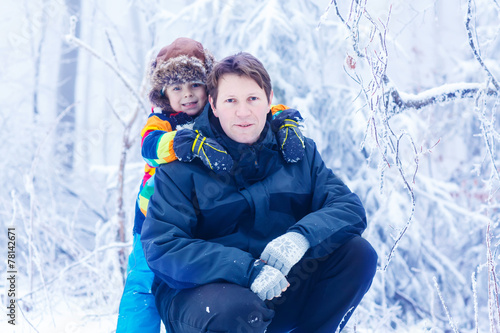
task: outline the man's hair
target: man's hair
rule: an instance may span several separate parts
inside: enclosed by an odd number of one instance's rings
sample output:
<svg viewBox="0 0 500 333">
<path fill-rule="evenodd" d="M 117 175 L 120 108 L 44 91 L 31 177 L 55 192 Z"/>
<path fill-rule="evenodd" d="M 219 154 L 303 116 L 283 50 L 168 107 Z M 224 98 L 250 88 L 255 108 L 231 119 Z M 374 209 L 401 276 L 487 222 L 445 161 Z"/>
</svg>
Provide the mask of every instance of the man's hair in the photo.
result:
<svg viewBox="0 0 500 333">
<path fill-rule="evenodd" d="M 226 74 L 234 74 L 247 77 L 253 79 L 265 92 L 269 103 L 272 87 L 270 77 L 263 65 L 257 58 L 250 54 L 245 52 L 241 52 L 234 55 L 229 56 L 216 63 L 213 68 L 207 79 L 207 87 L 210 95 L 213 99 L 214 108 L 216 104 L 218 93 L 219 80 Z"/>
</svg>

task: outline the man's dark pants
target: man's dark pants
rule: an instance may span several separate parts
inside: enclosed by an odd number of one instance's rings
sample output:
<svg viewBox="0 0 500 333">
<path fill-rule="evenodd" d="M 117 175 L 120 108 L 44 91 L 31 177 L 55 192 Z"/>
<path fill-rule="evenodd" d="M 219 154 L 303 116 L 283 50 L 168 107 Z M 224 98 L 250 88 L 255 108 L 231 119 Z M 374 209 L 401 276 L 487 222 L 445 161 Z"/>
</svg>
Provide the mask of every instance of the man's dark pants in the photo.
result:
<svg viewBox="0 0 500 333">
<path fill-rule="evenodd" d="M 259 332 L 276 333 L 292 332 L 297 333 L 335 332 L 338 326 L 343 327 L 370 286 L 376 270 L 377 255 L 371 245 L 363 238 L 356 236 L 329 255 L 318 259 L 301 260 L 287 276 L 290 286 L 281 296 L 270 301 L 262 301 L 249 289 L 234 284 L 224 283 L 214 283 L 180 291 L 174 298 L 170 306 L 157 297 L 156 303 L 168 333 L 214 332 L 249 333 Z"/>
</svg>

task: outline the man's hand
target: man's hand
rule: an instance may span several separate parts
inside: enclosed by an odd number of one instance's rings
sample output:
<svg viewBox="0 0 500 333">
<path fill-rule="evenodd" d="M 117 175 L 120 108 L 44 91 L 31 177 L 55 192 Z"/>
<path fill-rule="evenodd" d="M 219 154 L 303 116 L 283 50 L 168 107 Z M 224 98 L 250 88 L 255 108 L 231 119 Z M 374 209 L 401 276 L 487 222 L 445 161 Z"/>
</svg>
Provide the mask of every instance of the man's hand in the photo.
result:
<svg viewBox="0 0 500 333">
<path fill-rule="evenodd" d="M 281 271 L 282 275 L 287 275 L 292 267 L 301 259 L 310 246 L 308 240 L 301 234 L 294 232 L 289 232 L 271 241 L 267 246 L 266 246 L 261 255 L 261 259 L 269 265 Z"/>
<path fill-rule="evenodd" d="M 283 292 L 288 288 L 289 284 L 284 275 L 278 270 L 268 265 L 265 265 L 255 279 L 249 288 L 255 293 L 263 300 L 270 300 L 281 295 L 282 291 Z"/>
<path fill-rule="evenodd" d="M 271 122 L 272 128 L 276 135 L 281 152 L 284 159 L 287 163 L 293 163 L 298 161 L 303 158 L 305 149 L 304 137 L 299 128 L 299 122 L 302 121 L 302 117 L 298 111 L 294 109 L 286 109 L 276 114 Z"/>
<path fill-rule="evenodd" d="M 217 141 L 203 136 L 197 131 L 187 129 L 183 129 L 178 131 L 174 139 L 173 148 L 176 155 L 179 160 L 185 162 L 190 162 L 196 157 L 200 158 L 207 167 L 217 172 L 228 171 L 232 168 L 233 164 L 232 158 L 222 146 Z"/>
</svg>

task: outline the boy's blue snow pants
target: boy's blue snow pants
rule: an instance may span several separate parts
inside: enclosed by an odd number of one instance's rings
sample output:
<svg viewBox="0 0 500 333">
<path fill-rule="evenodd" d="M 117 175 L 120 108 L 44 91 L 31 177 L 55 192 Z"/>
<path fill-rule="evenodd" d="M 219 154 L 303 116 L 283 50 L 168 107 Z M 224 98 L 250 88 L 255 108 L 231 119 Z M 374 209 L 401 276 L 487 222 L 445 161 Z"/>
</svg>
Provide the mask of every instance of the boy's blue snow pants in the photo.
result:
<svg viewBox="0 0 500 333">
<path fill-rule="evenodd" d="M 150 269 L 146 261 L 140 239 L 140 234 L 135 233 L 132 252 L 129 256 L 127 271 L 127 277 L 124 290 L 120 304 L 117 328 L 116 333 L 131 333 L 135 332 L 148 333 L 160 333 L 161 319 L 156 308 L 154 295 L 151 292 L 151 286 L 154 278 L 154 274 Z"/>
<path fill-rule="evenodd" d="M 281 333 L 285 332 L 304 333 L 333 333 L 339 326 L 343 328 L 353 311 L 369 288 L 376 271 L 377 254 L 369 243 L 363 238 L 356 236 L 329 254 L 317 259 L 304 259 L 294 266 L 287 277 L 290 286 L 281 296 L 270 301 L 262 301 L 250 289 L 230 283 L 214 283 L 179 291 L 170 304 L 162 303 L 160 288 L 153 292 L 157 294 L 156 305 L 169 333 L 217 332 L 246 333 L 254 332 Z"/>
</svg>

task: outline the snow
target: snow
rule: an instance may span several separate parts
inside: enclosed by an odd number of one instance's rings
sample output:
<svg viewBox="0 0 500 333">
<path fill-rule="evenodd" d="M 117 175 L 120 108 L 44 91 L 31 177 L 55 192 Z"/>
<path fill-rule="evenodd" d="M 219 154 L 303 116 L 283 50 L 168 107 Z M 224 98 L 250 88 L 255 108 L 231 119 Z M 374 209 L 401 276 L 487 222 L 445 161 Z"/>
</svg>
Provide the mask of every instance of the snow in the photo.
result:
<svg viewBox="0 0 500 333">
<path fill-rule="evenodd" d="M 465 24 L 468 1 L 337 1 L 342 17 L 350 27 L 359 27 L 357 54 L 349 27 L 338 18 L 334 2 L 327 0 L 256 1 L 252 6 L 239 1 L 175 0 L 119 2 L 82 1 L 80 46 L 77 68 L 74 105 L 67 113 L 75 113 L 75 132 L 66 133 L 61 127 L 56 114 L 62 80 L 58 75 L 64 37 L 69 34 L 70 23 L 65 1 L 5 1 L 1 3 L 0 70 L 0 157 L 0 223 L 4 231 L 9 227 L 16 227 L 17 300 L 19 304 L 15 327 L 0 319 L 0 332 L 113 332 L 123 283 L 120 259 L 131 250 L 134 205 L 144 164 L 140 156 L 140 131 L 149 112 L 144 77 L 153 54 L 180 35 L 200 40 L 218 58 L 243 50 L 255 54 L 269 70 L 274 87 L 274 104 L 283 103 L 299 110 L 305 119 L 303 132 L 315 140 L 325 162 L 360 196 L 368 215 L 368 228 L 364 235 L 379 253 L 379 269 L 371 288 L 347 325 L 346 331 L 367 332 L 444 332 L 456 329 L 461 332 L 486 332 L 498 329 L 496 296 L 488 291 L 496 291 L 500 219 L 499 100 L 493 84 L 500 78 L 498 22 L 500 18 L 498 1 L 476 0 L 472 9 L 473 37 L 485 66 L 479 64 L 470 47 Z M 71 169 L 63 167 L 55 146 L 74 141 L 75 160 Z M 383 103 L 395 101 L 393 92 L 398 94 L 403 104 L 390 104 L 386 114 Z M 125 224 L 125 239 L 116 238 L 122 220 Z M 394 255 L 386 270 L 382 270 L 394 245 Z M 0 292 L 1 305 L 9 302 L 6 292 Z M 367 8 L 358 8 L 359 18 L 349 10 L 357 5 Z M 0 275 L 1 291 L 6 285 L 5 273 Z M 7 248 L 6 237 L 0 237 L 0 246 Z M 404 228 L 408 228 L 397 245 L 396 240 Z M 346 61 L 351 58 L 356 64 L 352 69 Z M 122 170 L 119 163 L 126 153 L 126 159 Z"/>
<path fill-rule="evenodd" d="M 417 95 L 416 94 L 402 93 L 401 96 L 404 100 L 410 100 L 414 101 L 421 100 L 425 100 L 430 98 L 436 96 L 446 95 L 452 92 L 459 90 L 485 89 L 487 88 L 486 84 L 480 83 L 474 83 L 461 82 L 455 83 L 444 84 L 438 87 L 432 88 L 425 91 L 421 92 Z"/>
</svg>

